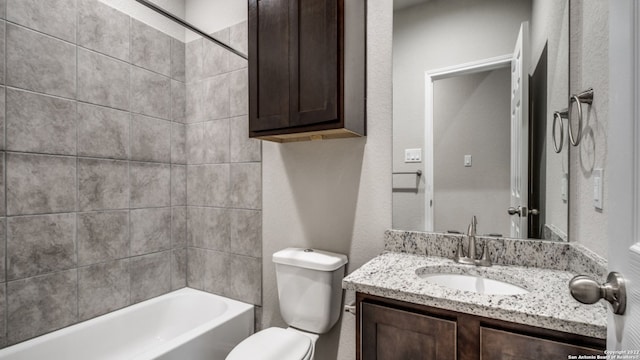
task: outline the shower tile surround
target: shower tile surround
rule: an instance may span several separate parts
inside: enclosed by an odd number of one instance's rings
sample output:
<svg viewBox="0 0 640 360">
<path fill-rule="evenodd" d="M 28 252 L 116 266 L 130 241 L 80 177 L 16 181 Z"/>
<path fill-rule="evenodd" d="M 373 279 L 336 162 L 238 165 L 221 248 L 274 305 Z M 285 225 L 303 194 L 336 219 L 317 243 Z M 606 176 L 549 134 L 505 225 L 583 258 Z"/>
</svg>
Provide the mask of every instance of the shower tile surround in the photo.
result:
<svg viewBox="0 0 640 360">
<path fill-rule="evenodd" d="M 254 304 L 261 305 L 261 142 L 247 139 L 247 62 L 229 55 L 201 39 L 186 44 L 96 0 L 0 0 L 0 182 L 0 348 L 184 287 L 193 287 Z M 246 52 L 247 44 L 246 22 L 213 34 Z"/>
<path fill-rule="evenodd" d="M 185 71 L 186 82 L 185 95 L 186 99 L 185 132 L 186 151 L 187 213 L 187 286 L 199 289 L 260 306 L 262 298 L 262 249 L 261 206 L 262 202 L 261 163 L 261 141 L 248 138 L 248 95 L 247 61 L 201 38 L 186 44 Z M 247 24 L 244 22 L 216 32 L 212 36 L 243 52 L 247 52 Z"/>
</svg>

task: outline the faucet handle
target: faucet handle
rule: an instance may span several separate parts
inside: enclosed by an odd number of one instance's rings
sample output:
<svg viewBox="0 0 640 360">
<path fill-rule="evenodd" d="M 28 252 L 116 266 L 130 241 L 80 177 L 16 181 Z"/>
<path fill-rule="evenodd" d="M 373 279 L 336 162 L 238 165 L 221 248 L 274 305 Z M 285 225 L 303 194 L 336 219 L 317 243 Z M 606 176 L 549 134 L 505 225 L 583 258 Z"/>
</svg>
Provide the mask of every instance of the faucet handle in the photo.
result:
<svg viewBox="0 0 640 360">
<path fill-rule="evenodd" d="M 459 239 L 456 254 L 454 261 L 461 264 L 473 265 L 475 260 L 465 255 L 462 243 L 462 239 Z"/>
<path fill-rule="evenodd" d="M 482 250 L 482 255 L 480 260 L 476 260 L 476 265 L 479 266 L 491 266 L 492 264 L 491 260 L 487 257 L 489 252 L 487 248 L 488 242 L 484 240 Z"/>
<path fill-rule="evenodd" d="M 459 240 L 458 242 L 456 254 L 456 258 L 461 258 L 465 257 L 464 251 L 462 243 L 462 240 Z"/>
</svg>

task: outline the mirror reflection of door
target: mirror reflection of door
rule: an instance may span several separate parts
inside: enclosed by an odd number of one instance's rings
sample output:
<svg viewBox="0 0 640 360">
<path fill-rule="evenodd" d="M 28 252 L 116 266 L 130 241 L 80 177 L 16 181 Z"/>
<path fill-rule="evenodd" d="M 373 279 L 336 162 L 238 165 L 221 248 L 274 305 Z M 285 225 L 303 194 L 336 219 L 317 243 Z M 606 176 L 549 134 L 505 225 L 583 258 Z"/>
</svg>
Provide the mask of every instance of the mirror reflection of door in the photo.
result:
<svg viewBox="0 0 640 360">
<path fill-rule="evenodd" d="M 520 27 L 511 62 L 511 102 L 510 106 L 511 128 L 510 205 L 508 212 L 510 216 L 510 236 L 516 238 L 526 237 L 528 225 L 527 219 L 530 212 L 528 206 L 528 189 L 529 168 L 528 164 L 529 144 L 529 94 L 528 72 L 529 66 L 529 29 L 528 22 L 523 22 Z"/>
<path fill-rule="evenodd" d="M 491 234 L 508 236 L 510 231 L 510 220 L 506 210 L 510 202 L 510 96 L 511 74 L 509 62 L 496 69 L 482 70 L 482 65 L 475 72 L 436 80 L 433 85 L 434 106 L 433 123 L 433 149 L 434 219 L 435 231 L 465 231 L 458 226 L 475 214 L 479 216 L 478 231 L 482 234 Z"/>
<path fill-rule="evenodd" d="M 529 125 L 529 180 L 528 202 L 531 209 L 546 209 L 547 184 L 546 183 L 546 143 L 547 125 L 546 121 L 547 117 L 547 45 L 545 45 L 539 60 L 532 74 L 529 79 L 529 116 L 530 120 Z M 528 238 L 544 238 L 542 225 L 546 223 L 545 219 L 546 211 L 539 211 L 538 215 L 528 217 Z"/>
</svg>

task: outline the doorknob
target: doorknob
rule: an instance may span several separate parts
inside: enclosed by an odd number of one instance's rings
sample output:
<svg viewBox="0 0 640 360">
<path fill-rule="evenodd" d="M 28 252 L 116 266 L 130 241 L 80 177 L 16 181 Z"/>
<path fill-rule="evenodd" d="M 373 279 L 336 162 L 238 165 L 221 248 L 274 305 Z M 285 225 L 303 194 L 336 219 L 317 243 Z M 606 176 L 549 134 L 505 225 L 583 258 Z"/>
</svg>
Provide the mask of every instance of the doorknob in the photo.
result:
<svg viewBox="0 0 640 360">
<path fill-rule="evenodd" d="M 614 314 L 623 315 L 626 309 L 626 288 L 625 281 L 621 274 L 617 272 L 610 272 L 607 278 L 607 282 L 601 285 L 586 275 L 578 275 L 571 279 L 569 283 L 569 288 L 572 296 L 578 301 L 584 304 L 593 304 L 597 302 L 601 299 L 607 300 L 612 306 Z"/>
<path fill-rule="evenodd" d="M 525 217 L 529 215 L 538 215 L 539 211 L 536 209 L 528 209 L 527 207 L 519 206 L 517 208 L 513 207 L 509 207 L 507 211 L 509 215 L 518 215 L 521 217 Z"/>
</svg>

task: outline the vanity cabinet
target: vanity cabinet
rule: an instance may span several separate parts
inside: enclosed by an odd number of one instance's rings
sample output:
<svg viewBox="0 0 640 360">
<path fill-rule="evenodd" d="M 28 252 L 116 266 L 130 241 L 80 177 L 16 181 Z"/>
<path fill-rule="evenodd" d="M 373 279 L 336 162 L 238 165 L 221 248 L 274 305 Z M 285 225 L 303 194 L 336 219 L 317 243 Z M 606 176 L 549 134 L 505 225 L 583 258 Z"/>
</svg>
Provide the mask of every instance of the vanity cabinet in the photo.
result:
<svg viewBox="0 0 640 360">
<path fill-rule="evenodd" d="M 481 347 L 480 359 L 521 359 L 525 360 L 530 359 L 567 359 L 569 355 L 603 355 L 603 350 L 599 350 L 592 348 L 570 344 L 562 342 L 539 338 L 485 327 L 480 327 L 480 349 Z"/>
<path fill-rule="evenodd" d="M 549 359 L 567 359 L 571 355 L 602 355 L 606 345 L 604 340 L 471 315 L 364 294 L 357 293 L 356 309 L 357 323 L 357 358 L 363 360 L 384 360 L 423 359 L 446 360 L 454 359 L 465 360 Z"/>
<path fill-rule="evenodd" d="M 366 303 L 362 303 L 362 332 L 363 344 L 362 351 L 363 359 L 454 359 L 456 355 L 456 323 L 453 321 L 405 311 L 389 307 Z"/>
<path fill-rule="evenodd" d="M 365 114 L 365 0 L 249 0 L 248 28 L 249 32 L 249 137 L 266 140 L 284 142 L 332 138 L 364 136 L 366 131 Z"/>
</svg>

